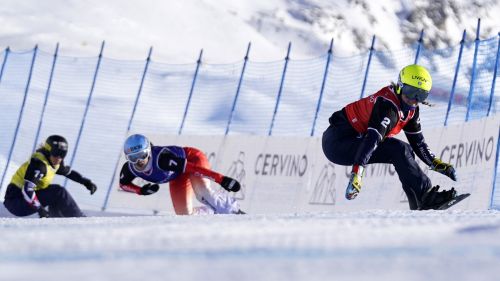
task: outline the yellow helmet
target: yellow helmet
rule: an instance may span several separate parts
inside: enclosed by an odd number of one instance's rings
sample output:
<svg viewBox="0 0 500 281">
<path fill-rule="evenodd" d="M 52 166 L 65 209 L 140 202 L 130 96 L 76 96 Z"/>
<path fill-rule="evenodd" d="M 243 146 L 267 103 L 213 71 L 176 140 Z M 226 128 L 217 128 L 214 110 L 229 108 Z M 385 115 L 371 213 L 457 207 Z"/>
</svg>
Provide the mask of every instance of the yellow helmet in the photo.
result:
<svg viewBox="0 0 500 281">
<path fill-rule="evenodd" d="M 424 101 L 427 97 L 432 87 L 432 80 L 431 76 L 428 71 L 425 67 L 419 65 L 413 64 L 405 67 L 400 71 L 398 79 L 398 86 L 396 90 L 398 94 L 403 94 L 409 98 L 418 100 L 420 102 Z"/>
</svg>

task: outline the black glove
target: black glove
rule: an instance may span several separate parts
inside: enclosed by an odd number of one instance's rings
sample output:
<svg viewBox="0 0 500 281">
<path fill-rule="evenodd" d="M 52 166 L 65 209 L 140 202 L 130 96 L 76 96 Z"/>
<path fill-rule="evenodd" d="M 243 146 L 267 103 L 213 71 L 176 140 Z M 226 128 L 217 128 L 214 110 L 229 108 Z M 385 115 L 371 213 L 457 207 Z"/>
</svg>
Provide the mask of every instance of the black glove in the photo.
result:
<svg viewBox="0 0 500 281">
<path fill-rule="evenodd" d="M 241 187 L 240 183 L 236 180 L 232 178 L 225 176 L 223 176 L 223 178 L 220 184 L 224 189 L 230 192 L 237 192 L 239 191 Z"/>
<path fill-rule="evenodd" d="M 159 189 L 159 185 L 157 184 L 148 183 L 144 185 L 143 185 L 140 190 L 140 194 L 143 195 L 150 195 L 157 192 Z"/>
<path fill-rule="evenodd" d="M 90 192 L 91 195 L 95 193 L 97 189 L 97 186 L 89 179 L 84 179 L 83 184 Z"/>
<path fill-rule="evenodd" d="M 41 207 L 37 209 L 37 212 L 40 218 L 48 218 L 49 216 L 49 214 L 47 210 L 44 209 L 46 208 Z"/>
</svg>

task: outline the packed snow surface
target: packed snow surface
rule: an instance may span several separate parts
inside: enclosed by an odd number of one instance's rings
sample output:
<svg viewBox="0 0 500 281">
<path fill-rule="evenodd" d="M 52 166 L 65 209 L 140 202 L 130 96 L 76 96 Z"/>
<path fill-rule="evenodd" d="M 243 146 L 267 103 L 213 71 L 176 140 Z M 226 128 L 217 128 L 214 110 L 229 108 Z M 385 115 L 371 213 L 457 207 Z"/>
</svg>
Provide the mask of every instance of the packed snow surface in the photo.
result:
<svg viewBox="0 0 500 281">
<path fill-rule="evenodd" d="M 67 218 L 61 219 L 32 219 L 0 218 L 0 280 L 233 280 L 455 280 L 497 280 L 500 272 L 500 211 L 397 211 L 374 210 L 361 212 L 339 212 L 273 215 L 157 216 Z"/>
</svg>

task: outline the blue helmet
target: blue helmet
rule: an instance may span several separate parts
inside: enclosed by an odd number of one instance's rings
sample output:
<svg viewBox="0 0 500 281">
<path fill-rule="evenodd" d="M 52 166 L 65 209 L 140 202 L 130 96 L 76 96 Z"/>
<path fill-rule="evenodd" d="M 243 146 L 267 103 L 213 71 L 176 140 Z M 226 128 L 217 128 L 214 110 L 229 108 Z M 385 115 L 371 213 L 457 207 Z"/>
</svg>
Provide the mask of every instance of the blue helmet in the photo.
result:
<svg viewBox="0 0 500 281">
<path fill-rule="evenodd" d="M 130 135 L 126 140 L 124 144 L 124 152 L 126 159 L 130 162 L 135 164 L 140 160 L 144 160 L 148 158 L 151 154 L 151 144 L 149 140 L 143 135 L 139 134 Z"/>
</svg>

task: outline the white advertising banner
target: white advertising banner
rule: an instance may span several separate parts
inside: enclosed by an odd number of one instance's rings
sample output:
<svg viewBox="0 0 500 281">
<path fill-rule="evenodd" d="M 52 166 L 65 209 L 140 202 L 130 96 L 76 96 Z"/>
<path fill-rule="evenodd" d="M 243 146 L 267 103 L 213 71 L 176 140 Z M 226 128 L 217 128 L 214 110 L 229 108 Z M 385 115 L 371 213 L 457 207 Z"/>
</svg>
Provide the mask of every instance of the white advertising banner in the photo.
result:
<svg viewBox="0 0 500 281">
<path fill-rule="evenodd" d="M 450 181 L 447 177 L 434 172 L 428 174 L 434 184 L 438 184 L 445 187 L 453 186 L 461 193 L 472 193 L 469 198 L 457 205 L 457 209 L 486 209 L 489 207 L 492 191 L 499 130 L 499 118 L 493 118 L 491 119 L 484 119 L 470 122 L 463 125 L 458 125 L 432 130 L 428 138 L 429 145 L 432 147 L 437 157 L 441 158 L 444 162 L 451 163 L 456 169 L 458 178 L 457 182 Z"/>
<path fill-rule="evenodd" d="M 430 178 L 433 185 L 439 185 L 444 189 L 455 188 L 458 193 L 471 193 L 470 197 L 453 208 L 458 209 L 485 209 L 489 207 L 493 183 L 493 177 L 498 137 L 499 123 L 498 118 L 478 120 L 460 125 L 455 125 L 442 128 L 436 128 L 428 129 L 423 132 L 430 149 L 443 161 L 451 164 L 455 167 L 458 178 L 456 182 L 443 175 L 431 170 L 416 157 L 417 161 L 424 172 Z M 363 207 L 375 208 L 408 209 L 408 204 L 397 175 L 392 165 L 377 164 L 368 166 L 364 177 L 363 190 L 355 200 L 363 199 L 369 196 L 377 199 L 373 201 L 362 203 Z M 403 133 L 397 136 L 402 141 L 407 141 Z"/>
<path fill-rule="evenodd" d="M 322 211 L 376 209 L 409 209 L 407 200 L 394 167 L 388 164 L 373 164 L 366 167 L 361 194 L 356 199 L 349 201 L 344 196 L 351 167 L 332 164 L 324 156 L 321 146 L 321 138 L 297 137 L 229 136 L 166 136 L 149 136 L 154 145 L 174 145 L 195 147 L 205 152 L 209 160 L 213 170 L 241 181 L 242 189 L 237 193 L 233 194 L 240 202 L 242 209 L 249 213 L 285 213 Z M 453 126 L 424 130 L 424 135 L 431 150 L 444 161 L 450 163 L 456 168 L 458 181 L 454 182 L 445 176 L 430 170 L 417 157 L 417 160 L 434 185 L 439 185 L 446 189 L 453 187 L 460 193 L 471 193 L 470 197 L 454 207 L 456 209 L 485 209 L 489 207 L 492 191 L 499 126 L 499 118 L 490 118 Z M 108 205 L 109 208 L 173 213 L 167 184 L 163 184 L 159 192 L 151 196 L 140 196 L 113 188 Z M 216 183 L 211 183 L 215 188 L 225 193 Z M 406 141 L 403 133 L 397 137 Z"/>
</svg>

